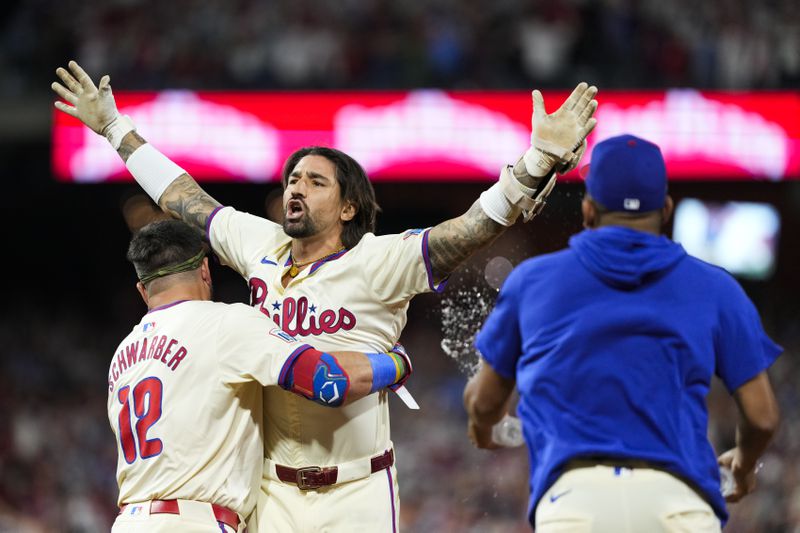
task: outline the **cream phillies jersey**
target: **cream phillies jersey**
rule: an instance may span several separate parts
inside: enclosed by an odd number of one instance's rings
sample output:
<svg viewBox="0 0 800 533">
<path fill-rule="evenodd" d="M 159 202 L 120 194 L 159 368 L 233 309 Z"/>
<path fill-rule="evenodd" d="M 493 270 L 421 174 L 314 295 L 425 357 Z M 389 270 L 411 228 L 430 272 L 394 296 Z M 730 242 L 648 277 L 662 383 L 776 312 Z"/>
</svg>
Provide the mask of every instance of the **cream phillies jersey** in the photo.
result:
<svg viewBox="0 0 800 533">
<path fill-rule="evenodd" d="M 411 230 L 403 234 L 379 236 L 367 233 L 355 247 L 307 267 L 284 288 L 280 280 L 291 264 L 289 257 L 291 240 L 278 224 L 226 207 L 213 212 L 207 223 L 210 243 L 223 263 L 232 267 L 248 280 L 252 305 L 287 333 L 307 341 L 318 349 L 328 351 L 343 349 L 381 352 L 390 349 L 398 339 L 407 319 L 406 313 L 410 299 L 416 294 L 444 287 L 434 287 L 427 252 L 427 231 Z M 329 409 L 304 400 L 277 387 L 268 387 L 265 391 L 265 454 L 272 461 L 286 466 L 331 465 L 381 454 L 391 447 L 387 392 L 372 395 L 339 409 Z"/>
<path fill-rule="evenodd" d="M 284 363 L 296 349 L 306 346 L 278 329 L 259 312 L 243 304 L 230 305 L 208 301 L 181 301 L 149 311 L 118 347 L 110 365 L 108 381 L 108 414 L 119 452 L 117 472 L 120 505 L 155 499 L 186 499 L 218 504 L 248 516 L 255 506 L 263 459 L 262 422 L 263 385 L 276 384 Z"/>
</svg>

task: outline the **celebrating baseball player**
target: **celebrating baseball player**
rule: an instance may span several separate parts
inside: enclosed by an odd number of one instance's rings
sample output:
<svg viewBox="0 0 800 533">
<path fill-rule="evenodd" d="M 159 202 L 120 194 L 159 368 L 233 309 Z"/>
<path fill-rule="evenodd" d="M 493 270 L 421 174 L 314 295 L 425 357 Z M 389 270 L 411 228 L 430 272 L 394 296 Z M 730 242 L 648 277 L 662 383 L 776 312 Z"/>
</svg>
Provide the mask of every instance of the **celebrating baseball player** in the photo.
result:
<svg viewBox="0 0 800 533">
<path fill-rule="evenodd" d="M 443 290 L 447 277 L 476 251 L 490 244 L 522 214 L 527 221 L 541 211 L 559 173 L 574 168 L 585 148 L 585 138 L 595 126 L 596 88 L 581 82 L 557 111 L 547 115 L 541 93 L 533 91 L 532 145 L 515 165 L 502 168 L 499 180 L 485 191 L 465 214 L 431 228 L 381 236 L 373 235 L 377 205 L 371 184 L 360 165 L 344 153 L 330 148 L 315 147 L 298 150 L 287 159 L 282 173 L 284 217 L 282 226 L 217 203 L 182 169 L 139 136 L 130 118 L 118 114 L 107 75 L 96 85 L 74 61 L 56 72 L 61 81 L 51 86 L 63 100 L 54 105 L 108 139 L 142 188 L 168 213 L 206 231 L 214 253 L 248 280 L 252 305 L 275 322 L 283 331 L 327 350 L 357 347 L 376 352 L 388 351 L 400 336 L 410 299 L 418 293 Z M 337 410 L 329 410 L 272 386 L 265 391 L 265 460 L 257 515 L 259 531 L 347 531 L 396 532 L 399 502 L 389 425 L 387 394 L 372 395 Z M 415 404 L 403 387 L 395 388 L 410 406 Z"/>
<path fill-rule="evenodd" d="M 134 264 L 139 280 L 138 289 L 149 310 L 117 348 L 109 370 L 108 416 L 119 446 L 118 475 L 120 512 L 112 530 L 116 532 L 208 532 L 243 531 L 245 519 L 255 507 L 261 472 L 256 466 L 262 461 L 262 386 L 274 386 L 326 407 L 338 407 L 405 380 L 412 369 L 402 349 L 386 353 L 320 352 L 288 335 L 251 306 L 211 302 L 211 281 L 205 246 L 198 232 L 179 220 L 166 220 L 152 223 L 135 234 L 129 246 L 128 259 Z"/>
<path fill-rule="evenodd" d="M 529 450 L 531 474 L 530 521 L 538 533 L 604 531 L 717 533 L 728 517 L 724 499 L 737 502 L 754 488 L 756 464 L 778 426 L 778 408 L 766 370 L 783 351 L 764 332 L 756 309 L 729 273 L 692 257 L 661 233 L 672 212 L 664 161 L 658 146 L 630 134 L 609 138 L 595 146 L 586 181 L 587 193 L 582 205 L 584 231 L 570 238 L 568 249 L 522 262 L 507 278 L 493 310 L 475 341 L 485 363 L 464 390 L 471 439 L 480 447 L 492 447 L 492 426 L 505 415 L 513 389 L 520 391 L 519 412 Z M 735 447 L 716 458 L 707 436 L 708 413 L 705 400 L 715 373 L 735 398 L 740 415 Z M 733 487 L 721 490 L 718 464 L 732 471 Z"/>
</svg>

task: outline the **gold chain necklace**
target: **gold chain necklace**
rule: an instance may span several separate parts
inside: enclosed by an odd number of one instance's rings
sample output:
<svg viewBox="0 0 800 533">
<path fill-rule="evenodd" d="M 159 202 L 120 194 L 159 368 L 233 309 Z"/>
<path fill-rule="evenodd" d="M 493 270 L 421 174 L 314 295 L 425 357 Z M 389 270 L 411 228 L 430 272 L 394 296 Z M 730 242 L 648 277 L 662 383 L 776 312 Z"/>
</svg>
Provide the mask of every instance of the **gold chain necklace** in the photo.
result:
<svg viewBox="0 0 800 533">
<path fill-rule="evenodd" d="M 345 246 L 329 254 L 314 260 L 309 261 L 302 263 L 295 263 L 290 251 L 290 260 L 293 262 L 288 272 L 289 276 L 293 278 L 297 276 L 300 272 L 300 269 L 308 265 L 319 261 L 323 261 L 345 250 Z"/>
</svg>

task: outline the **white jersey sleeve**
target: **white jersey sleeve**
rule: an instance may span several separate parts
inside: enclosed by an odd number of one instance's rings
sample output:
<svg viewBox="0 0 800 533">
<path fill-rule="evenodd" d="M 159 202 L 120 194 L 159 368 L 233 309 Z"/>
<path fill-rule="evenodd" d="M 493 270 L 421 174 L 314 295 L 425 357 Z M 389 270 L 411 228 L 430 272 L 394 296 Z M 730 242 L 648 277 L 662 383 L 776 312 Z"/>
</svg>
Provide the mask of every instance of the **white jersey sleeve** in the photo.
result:
<svg viewBox="0 0 800 533">
<path fill-rule="evenodd" d="M 250 265 L 257 264 L 265 250 L 271 250 L 287 239 L 281 226 L 269 220 L 246 213 L 238 211 L 231 207 L 223 207 L 216 210 L 210 215 L 206 224 L 207 236 L 213 250 L 223 264 L 229 266 L 245 277 L 249 276 Z"/>
<path fill-rule="evenodd" d="M 362 267 L 360 274 L 369 280 L 373 292 L 380 301 L 388 305 L 395 305 L 407 302 L 413 296 L 420 293 L 432 291 L 441 292 L 446 284 L 446 280 L 436 283 L 433 277 L 428 249 L 429 229 L 413 229 L 400 234 L 377 236 L 370 234 L 364 236 L 365 241 L 359 247 L 363 252 L 360 259 Z"/>
<path fill-rule="evenodd" d="M 243 304 L 233 304 L 221 320 L 218 329 L 219 363 L 222 382 L 232 385 L 254 381 L 266 386 L 278 384 L 284 369 L 293 359 L 309 345 L 296 339 L 283 331 L 264 315 L 254 308 Z"/>
</svg>

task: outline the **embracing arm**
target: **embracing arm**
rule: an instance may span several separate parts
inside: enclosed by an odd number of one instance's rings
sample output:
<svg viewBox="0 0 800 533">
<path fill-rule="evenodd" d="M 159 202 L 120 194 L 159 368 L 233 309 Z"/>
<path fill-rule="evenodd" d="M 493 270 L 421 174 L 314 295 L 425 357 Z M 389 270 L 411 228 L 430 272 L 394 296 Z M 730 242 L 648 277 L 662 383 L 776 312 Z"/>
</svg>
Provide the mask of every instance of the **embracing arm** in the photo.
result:
<svg viewBox="0 0 800 533">
<path fill-rule="evenodd" d="M 367 353 L 347 351 L 324 352 L 308 347 L 288 361 L 286 370 L 278 384 L 284 389 L 327 407 L 338 407 L 351 403 L 388 387 L 394 390 L 404 385 L 412 371 L 410 359 L 403 348 L 398 344 L 389 351 L 382 353 Z"/>
</svg>

